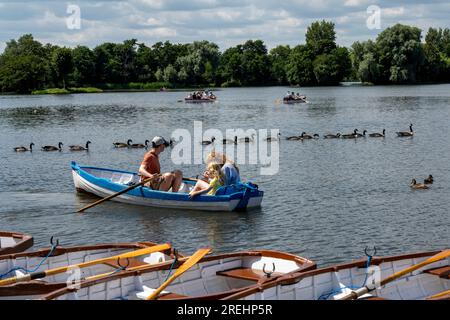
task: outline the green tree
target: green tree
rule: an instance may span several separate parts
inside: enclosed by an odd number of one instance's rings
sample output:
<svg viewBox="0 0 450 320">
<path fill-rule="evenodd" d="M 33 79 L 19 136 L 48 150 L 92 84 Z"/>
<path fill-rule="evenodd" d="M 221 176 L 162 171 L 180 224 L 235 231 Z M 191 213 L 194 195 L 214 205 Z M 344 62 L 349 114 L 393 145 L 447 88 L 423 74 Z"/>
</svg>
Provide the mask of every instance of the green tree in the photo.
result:
<svg viewBox="0 0 450 320">
<path fill-rule="evenodd" d="M 286 68 L 286 76 L 289 84 L 294 85 L 312 85 L 316 83 L 314 75 L 311 57 L 311 53 L 306 45 L 300 45 L 293 48 L 289 56 L 288 61 Z"/>
<path fill-rule="evenodd" d="M 270 73 L 276 84 L 283 85 L 288 84 L 287 78 L 286 71 L 289 60 L 289 56 L 291 53 L 291 49 L 288 45 L 286 46 L 281 45 L 274 48 L 270 51 L 269 56 L 271 68 Z"/>
<path fill-rule="evenodd" d="M 72 50 L 73 64 L 74 67 L 71 76 L 72 80 L 76 86 L 81 86 L 93 83 L 95 78 L 95 55 L 88 47 L 84 46 L 78 46 Z"/>
<path fill-rule="evenodd" d="M 307 28 L 306 37 L 306 44 L 311 52 L 312 56 L 318 56 L 323 54 L 327 54 L 336 48 L 336 34 L 334 29 L 335 27 L 334 23 L 323 20 L 324 21 L 317 21 L 313 23 Z"/>
<path fill-rule="evenodd" d="M 2 91 L 14 91 L 22 93 L 26 93 L 36 89 L 40 89 L 44 87 L 46 83 L 51 83 L 52 79 L 49 61 L 51 46 L 44 46 L 33 38 L 32 34 L 25 34 L 17 40 L 12 40 L 6 43 L 6 47 L 3 53 L 0 57 L 0 86 Z"/>
</svg>

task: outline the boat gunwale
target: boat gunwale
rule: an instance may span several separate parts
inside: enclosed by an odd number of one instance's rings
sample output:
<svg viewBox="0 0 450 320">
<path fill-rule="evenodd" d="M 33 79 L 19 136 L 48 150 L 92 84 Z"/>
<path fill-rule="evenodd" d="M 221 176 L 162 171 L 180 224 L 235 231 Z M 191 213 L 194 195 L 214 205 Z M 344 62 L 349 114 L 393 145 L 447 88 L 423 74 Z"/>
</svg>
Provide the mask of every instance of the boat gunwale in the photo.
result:
<svg viewBox="0 0 450 320">
<path fill-rule="evenodd" d="M 0 256 L 2 255 L 13 254 L 25 251 L 34 245 L 34 239 L 31 235 L 24 233 L 14 232 L 4 231 L 0 231 L 0 237 L 8 237 L 18 239 L 20 240 L 13 246 L 9 247 L 0 248 Z"/>
<path fill-rule="evenodd" d="M 51 300 L 63 295 L 78 291 L 78 290 L 106 282 L 112 281 L 128 277 L 136 277 L 151 272 L 171 269 L 176 269 L 180 267 L 184 261 L 190 257 L 186 257 L 177 261 L 176 265 L 173 265 L 173 261 L 170 261 L 152 265 L 139 270 L 127 271 L 125 270 L 104 278 L 85 281 L 82 282 L 78 288 L 74 288 L 66 287 L 42 296 L 40 299 L 45 300 Z M 299 256 L 284 252 L 271 250 L 250 250 L 248 251 L 242 251 L 206 256 L 201 259 L 198 263 L 200 263 L 223 259 L 239 257 L 267 257 L 283 259 L 293 261 L 302 266 L 288 273 L 297 272 L 301 272 L 315 269 L 317 265 L 314 261 Z M 257 283 L 240 288 L 199 296 L 186 296 L 181 299 L 210 299 L 227 296 L 234 293 L 236 290 L 240 291 L 249 289 L 257 285 Z M 283 275 L 279 275 L 267 280 L 269 282 L 274 281 Z"/>
</svg>

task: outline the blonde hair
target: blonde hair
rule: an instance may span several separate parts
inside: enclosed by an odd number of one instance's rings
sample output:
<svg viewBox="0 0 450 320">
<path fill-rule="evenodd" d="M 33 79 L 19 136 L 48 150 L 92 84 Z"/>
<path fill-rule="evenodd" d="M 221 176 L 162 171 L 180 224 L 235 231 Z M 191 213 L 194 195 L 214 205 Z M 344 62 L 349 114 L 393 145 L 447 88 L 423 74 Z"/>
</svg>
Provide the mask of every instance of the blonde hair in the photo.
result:
<svg viewBox="0 0 450 320">
<path fill-rule="evenodd" d="M 225 163 L 229 163 L 233 165 L 239 174 L 239 169 L 233 161 L 224 154 L 219 152 L 217 152 L 214 150 L 212 150 L 209 154 L 206 159 L 206 163 L 208 164 L 215 163 L 220 164 L 221 168 Z"/>
<path fill-rule="evenodd" d="M 225 179 L 224 175 L 221 170 L 221 165 L 213 162 L 208 164 L 207 169 L 208 173 L 210 174 L 212 178 L 217 178 L 222 185 L 225 184 Z"/>
</svg>

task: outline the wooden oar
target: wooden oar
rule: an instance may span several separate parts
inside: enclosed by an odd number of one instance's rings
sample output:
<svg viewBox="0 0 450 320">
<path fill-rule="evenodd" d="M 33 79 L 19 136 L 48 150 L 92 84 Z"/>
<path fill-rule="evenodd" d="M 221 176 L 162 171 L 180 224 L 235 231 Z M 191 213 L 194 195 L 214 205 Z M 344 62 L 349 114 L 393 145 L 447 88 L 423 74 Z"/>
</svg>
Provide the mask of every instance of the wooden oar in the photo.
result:
<svg viewBox="0 0 450 320">
<path fill-rule="evenodd" d="M 431 296 L 426 298 L 426 300 L 435 299 L 441 298 L 445 296 L 449 296 L 447 297 L 450 298 L 450 290 L 449 290 L 442 292 Z"/>
<path fill-rule="evenodd" d="M 424 266 L 428 265 L 446 258 L 450 256 L 450 249 L 447 249 L 417 264 L 395 273 L 388 277 L 384 279 L 380 282 L 380 286 L 382 286 L 416 270 Z M 340 300 L 345 300 L 356 299 L 361 296 L 369 292 L 374 290 L 376 288 L 369 288 L 365 286 L 352 292 L 339 299 Z"/>
<path fill-rule="evenodd" d="M 78 264 L 66 266 L 28 274 L 23 275 L 2 280 L 0 280 L 0 286 L 8 285 L 20 282 L 24 282 L 36 279 L 41 279 L 53 275 L 65 272 L 74 268 L 83 268 L 102 263 L 108 262 L 112 260 L 123 259 L 130 258 L 143 255 L 166 250 L 171 248 L 171 244 L 163 244 L 137 250 L 129 252 L 114 256 L 99 259 Z"/>
<path fill-rule="evenodd" d="M 211 248 L 202 248 L 204 249 L 200 249 L 185 261 L 176 271 L 170 278 L 165 281 L 162 285 L 146 298 L 146 300 L 152 300 L 157 298 L 158 296 L 168 285 L 185 272 L 192 267 L 207 254 L 211 252 Z"/>
<path fill-rule="evenodd" d="M 123 190 L 112 195 L 108 196 L 93 203 L 78 210 L 77 213 L 82 212 L 103 202 L 109 200 L 113 198 L 129 191 L 135 188 L 143 185 L 148 182 L 152 180 L 154 178 L 148 178 L 144 180 L 137 184 L 124 189 L 125 190 Z"/>
</svg>

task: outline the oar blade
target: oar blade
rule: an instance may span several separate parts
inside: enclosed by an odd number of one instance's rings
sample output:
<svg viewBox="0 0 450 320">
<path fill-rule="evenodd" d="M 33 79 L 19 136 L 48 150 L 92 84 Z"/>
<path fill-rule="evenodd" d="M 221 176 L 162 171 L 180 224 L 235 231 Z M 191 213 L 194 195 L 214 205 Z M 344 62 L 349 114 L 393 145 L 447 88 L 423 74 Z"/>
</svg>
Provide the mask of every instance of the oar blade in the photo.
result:
<svg viewBox="0 0 450 320">
<path fill-rule="evenodd" d="M 185 261 L 168 280 L 164 282 L 161 286 L 146 298 L 146 300 L 151 300 L 156 299 L 161 292 L 172 282 L 181 275 L 196 264 L 206 255 L 211 252 L 211 248 L 203 248 L 201 249 L 200 249 Z"/>
</svg>

